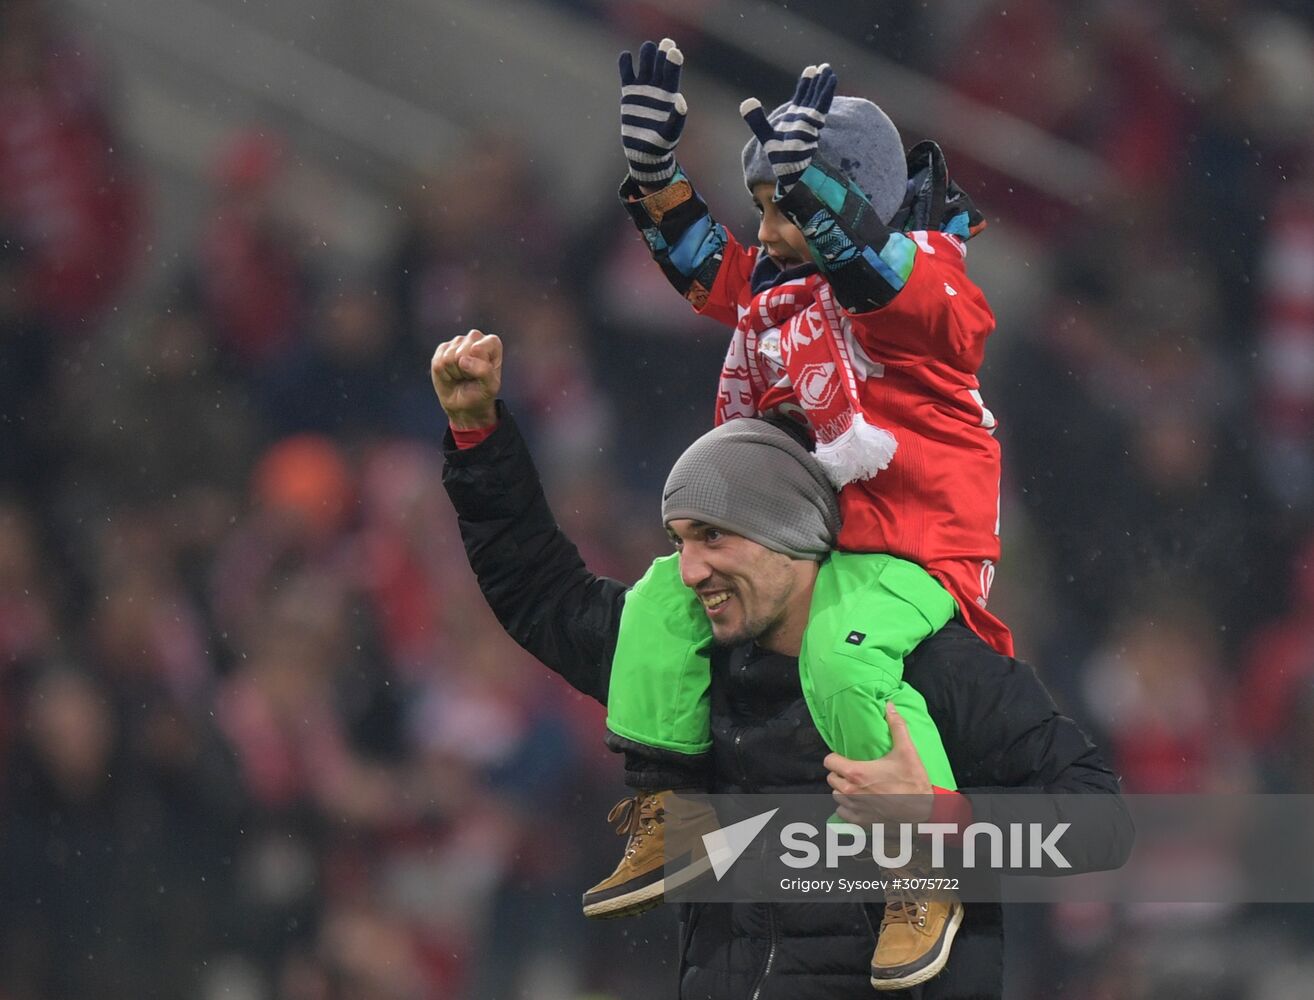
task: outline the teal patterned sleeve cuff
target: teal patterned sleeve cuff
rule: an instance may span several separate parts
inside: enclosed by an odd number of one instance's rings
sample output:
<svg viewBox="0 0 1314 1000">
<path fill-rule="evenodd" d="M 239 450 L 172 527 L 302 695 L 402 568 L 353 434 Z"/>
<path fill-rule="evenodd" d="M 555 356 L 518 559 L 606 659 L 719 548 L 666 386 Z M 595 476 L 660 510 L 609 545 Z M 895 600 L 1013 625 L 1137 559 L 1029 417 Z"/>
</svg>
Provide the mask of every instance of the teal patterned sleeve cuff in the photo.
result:
<svg viewBox="0 0 1314 1000">
<path fill-rule="evenodd" d="M 802 232 L 815 263 L 828 280 L 839 303 L 851 313 L 866 313 L 888 304 L 903 287 L 911 273 L 917 252 L 916 242 L 899 232 L 893 231 L 880 220 L 863 192 L 839 171 L 820 157 L 815 157 L 796 185 L 777 202 L 780 209 Z"/>
<path fill-rule="evenodd" d="M 632 178 L 627 177 L 619 192 L 621 200 L 647 244 L 652 255 L 672 285 L 699 310 L 705 304 L 723 259 L 727 238 L 726 229 L 711 217 L 706 205 L 677 165 L 676 172 L 668 185 L 646 196 Z"/>
</svg>

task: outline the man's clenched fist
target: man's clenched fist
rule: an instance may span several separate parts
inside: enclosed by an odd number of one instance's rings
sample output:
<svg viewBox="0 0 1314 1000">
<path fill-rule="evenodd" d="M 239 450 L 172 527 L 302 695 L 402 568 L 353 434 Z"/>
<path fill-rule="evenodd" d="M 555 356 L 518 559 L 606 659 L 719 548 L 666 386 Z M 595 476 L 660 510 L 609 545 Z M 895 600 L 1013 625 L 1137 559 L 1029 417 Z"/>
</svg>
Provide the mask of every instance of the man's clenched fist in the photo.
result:
<svg viewBox="0 0 1314 1000">
<path fill-rule="evenodd" d="M 431 361 L 431 376 L 435 391 L 453 430 L 472 430 L 491 426 L 497 422 L 495 400 L 500 389 L 503 352 L 501 340 L 496 335 L 486 335 L 477 329 L 439 345 Z"/>
</svg>

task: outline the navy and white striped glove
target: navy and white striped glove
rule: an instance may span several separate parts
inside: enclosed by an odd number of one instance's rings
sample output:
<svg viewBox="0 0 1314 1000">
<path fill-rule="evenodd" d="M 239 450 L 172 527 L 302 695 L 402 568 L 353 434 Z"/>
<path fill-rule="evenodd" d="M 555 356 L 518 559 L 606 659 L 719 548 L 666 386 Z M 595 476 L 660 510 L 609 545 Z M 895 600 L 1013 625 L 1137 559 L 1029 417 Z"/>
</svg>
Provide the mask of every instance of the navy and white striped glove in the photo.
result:
<svg viewBox="0 0 1314 1000">
<path fill-rule="evenodd" d="M 659 45 L 645 40 L 639 51 L 637 70 L 629 51 L 621 53 L 619 60 L 621 84 L 621 136 L 630 175 L 641 185 L 660 187 L 670 181 L 676 170 L 674 152 L 686 120 L 687 105 L 683 96 L 678 92 L 683 56 L 672 39 L 664 38 Z"/>
<path fill-rule="evenodd" d="M 746 99 L 740 106 L 740 113 L 761 144 L 777 180 L 776 198 L 782 197 L 793 187 L 810 164 L 817 150 L 819 134 L 825 123 L 836 90 L 837 76 L 827 63 L 819 66 L 808 66 L 803 70 L 791 102 L 776 123 L 771 123 L 757 98 Z"/>
</svg>

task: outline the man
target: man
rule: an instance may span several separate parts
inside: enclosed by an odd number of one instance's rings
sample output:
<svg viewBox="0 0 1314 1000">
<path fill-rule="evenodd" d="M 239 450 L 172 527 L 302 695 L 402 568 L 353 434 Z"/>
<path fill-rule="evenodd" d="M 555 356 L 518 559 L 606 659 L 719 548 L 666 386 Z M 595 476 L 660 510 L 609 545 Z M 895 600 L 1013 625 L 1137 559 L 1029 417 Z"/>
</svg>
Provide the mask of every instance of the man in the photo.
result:
<svg viewBox="0 0 1314 1000">
<path fill-rule="evenodd" d="M 432 383 L 450 422 L 444 481 L 456 509 L 470 561 L 486 599 L 512 638 L 579 690 L 605 703 L 627 587 L 590 573 L 552 518 L 530 456 L 510 414 L 499 402 L 502 350 L 498 338 L 473 331 L 439 346 L 431 364 Z M 715 631 L 726 641 L 711 652 L 711 707 L 713 746 L 708 783 L 715 792 L 836 793 L 932 793 L 924 768 L 907 744 L 879 761 L 854 762 L 829 754 L 809 716 L 791 649 L 807 610 L 816 573 L 704 518 L 680 516 L 667 526 L 679 541 L 681 572 L 694 590 L 733 590 L 743 598 Z M 996 653 L 964 626 L 953 620 L 920 645 L 906 660 L 904 678 L 920 691 L 941 734 L 963 798 L 1013 788 L 1056 793 L 1090 792 L 1117 795 L 1117 779 L 1075 724 L 1061 715 L 1029 667 Z M 684 1000 L 871 997 L 867 968 L 875 935 L 866 908 L 855 904 L 744 904 L 693 904 L 683 908 L 679 996 Z M 952 953 L 940 976 L 901 995 L 928 998 L 985 998 L 1002 996 L 1002 912 L 998 904 L 974 903 L 966 908 Z M 1078 871 L 1118 866 L 1125 859 L 1126 837 L 1112 837 L 1106 850 L 1083 858 Z M 708 547 L 728 543 L 732 558 L 724 550 L 709 564 Z M 632 787 L 654 787 L 641 775 L 626 774 Z"/>
</svg>

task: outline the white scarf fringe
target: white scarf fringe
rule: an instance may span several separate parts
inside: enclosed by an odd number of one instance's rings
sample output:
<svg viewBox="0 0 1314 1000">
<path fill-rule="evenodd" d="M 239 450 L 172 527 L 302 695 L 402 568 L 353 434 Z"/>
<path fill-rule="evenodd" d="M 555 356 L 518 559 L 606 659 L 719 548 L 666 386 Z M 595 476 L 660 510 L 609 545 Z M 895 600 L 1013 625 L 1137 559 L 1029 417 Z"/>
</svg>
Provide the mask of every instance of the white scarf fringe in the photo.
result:
<svg viewBox="0 0 1314 1000">
<path fill-rule="evenodd" d="M 836 491 L 852 482 L 869 479 L 888 467 L 897 449 L 897 440 L 889 431 L 866 422 L 861 414 L 855 412 L 850 426 L 833 440 L 818 443 L 815 456 L 826 472 Z"/>
</svg>

